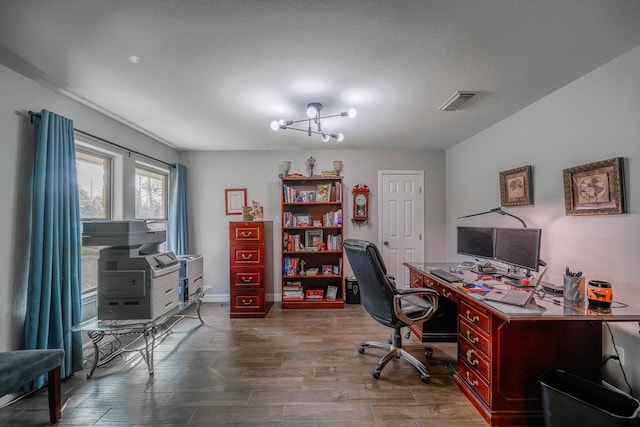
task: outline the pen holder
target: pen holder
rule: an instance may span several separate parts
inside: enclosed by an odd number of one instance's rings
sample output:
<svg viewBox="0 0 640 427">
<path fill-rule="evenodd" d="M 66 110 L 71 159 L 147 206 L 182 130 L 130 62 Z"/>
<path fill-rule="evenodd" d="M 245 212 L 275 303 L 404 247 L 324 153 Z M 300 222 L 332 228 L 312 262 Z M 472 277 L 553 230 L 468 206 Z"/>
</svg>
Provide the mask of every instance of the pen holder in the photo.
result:
<svg viewBox="0 0 640 427">
<path fill-rule="evenodd" d="M 575 302 L 583 302 L 585 295 L 585 281 L 584 277 L 577 277 L 568 275 L 564 275 L 564 299 L 568 301 Z"/>
</svg>

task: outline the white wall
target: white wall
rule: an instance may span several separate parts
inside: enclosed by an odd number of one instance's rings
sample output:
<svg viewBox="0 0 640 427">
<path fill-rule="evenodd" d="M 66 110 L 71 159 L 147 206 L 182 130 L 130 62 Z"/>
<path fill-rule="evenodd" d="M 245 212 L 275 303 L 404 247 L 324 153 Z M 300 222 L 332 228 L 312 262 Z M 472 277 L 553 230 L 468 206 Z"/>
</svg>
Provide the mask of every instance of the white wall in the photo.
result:
<svg viewBox="0 0 640 427">
<path fill-rule="evenodd" d="M 178 152 L 120 124 L 61 95 L 0 65 L 0 142 L 0 198 L 3 202 L 0 208 L 0 292 L 0 351 L 16 349 L 21 347 L 26 301 L 26 238 L 28 225 L 26 221 L 32 165 L 34 128 L 29 121 L 27 111 L 45 109 L 72 119 L 76 128 L 90 133 L 167 162 L 175 162 L 179 160 Z"/>
<path fill-rule="evenodd" d="M 505 226 L 519 226 L 515 220 L 494 214 L 456 221 L 457 217 L 486 210 L 500 206 L 499 172 L 525 165 L 534 165 L 534 206 L 504 208 L 509 212 L 521 217 L 532 227 L 542 227 L 542 257 L 550 264 L 544 280 L 559 284 L 566 266 L 575 271 L 583 271 L 587 280 L 596 279 L 612 282 L 615 300 L 639 307 L 637 270 L 640 259 L 640 69 L 640 46 L 495 125 L 447 151 L 447 231 L 449 260 L 459 259 L 455 254 L 456 224 L 487 224 Z M 614 157 L 625 157 L 628 214 L 584 217 L 566 216 L 563 195 L 563 169 Z M 640 391 L 640 371 L 632 366 L 639 353 L 627 352 L 627 375 L 635 382 L 635 391 Z M 617 326 L 627 334 L 619 341 L 636 340 L 628 346 L 638 348 L 638 326 L 635 322 Z M 607 332 L 604 337 L 607 346 L 610 339 Z M 608 378 L 619 385 L 619 378 Z M 619 370 L 608 375 L 617 375 Z"/>
<path fill-rule="evenodd" d="M 297 151 L 248 151 L 192 152 L 183 154 L 183 162 L 188 166 L 191 242 L 189 246 L 204 257 L 204 282 L 212 287 L 208 300 L 229 301 L 229 241 L 228 222 L 242 220 L 240 215 L 225 215 L 224 188 L 246 188 L 248 203 L 256 199 L 264 208 L 264 219 L 274 221 L 275 295 L 280 298 L 281 280 L 279 276 L 281 260 L 281 206 L 279 166 L 284 159 L 292 161 L 291 173 L 301 173 L 308 175 L 305 162 L 312 155 L 316 160 L 316 172 L 332 168 L 332 160 L 343 160 L 344 165 L 341 173 L 344 177 L 345 213 L 344 235 L 348 238 L 360 238 L 377 242 L 377 209 L 370 209 L 370 223 L 357 228 L 349 220 L 352 214 L 351 189 L 357 184 L 367 184 L 371 189 L 371 203 L 374 208 L 378 202 L 377 171 L 382 169 L 405 170 L 425 170 L 425 253 L 432 258 L 443 260 L 446 256 L 444 228 L 445 222 L 444 151 L 429 152 L 346 150 L 301 150 Z M 352 274 L 347 264 L 345 268 L 345 275 Z"/>
</svg>

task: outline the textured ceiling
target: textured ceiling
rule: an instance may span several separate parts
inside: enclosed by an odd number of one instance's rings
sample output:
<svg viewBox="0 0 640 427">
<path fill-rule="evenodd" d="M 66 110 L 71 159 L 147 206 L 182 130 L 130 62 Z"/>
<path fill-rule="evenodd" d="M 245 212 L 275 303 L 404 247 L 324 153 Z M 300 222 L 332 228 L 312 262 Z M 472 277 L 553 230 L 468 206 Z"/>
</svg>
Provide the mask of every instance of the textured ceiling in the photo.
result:
<svg viewBox="0 0 640 427">
<path fill-rule="evenodd" d="M 167 144 L 182 150 L 271 149 L 317 148 L 322 147 L 369 148 L 446 149 L 479 132 L 640 44 L 640 0 L 414 0 L 392 1 L 370 0 L 315 1 L 291 0 L 168 1 L 160 0 L 80 0 L 74 1 L 0 0 L 0 63 L 62 92 Z M 345 141 L 322 143 L 319 137 L 292 131 L 273 132 L 268 125 L 275 119 L 303 119 L 307 102 L 322 102 L 328 115 L 354 107 L 359 111 L 356 119 L 337 118 L 323 121 L 324 131 L 345 133 Z M 457 90 L 475 91 L 479 94 L 459 112 L 442 112 L 435 109 Z M 136 64 L 128 59 L 133 55 L 140 58 Z"/>
</svg>

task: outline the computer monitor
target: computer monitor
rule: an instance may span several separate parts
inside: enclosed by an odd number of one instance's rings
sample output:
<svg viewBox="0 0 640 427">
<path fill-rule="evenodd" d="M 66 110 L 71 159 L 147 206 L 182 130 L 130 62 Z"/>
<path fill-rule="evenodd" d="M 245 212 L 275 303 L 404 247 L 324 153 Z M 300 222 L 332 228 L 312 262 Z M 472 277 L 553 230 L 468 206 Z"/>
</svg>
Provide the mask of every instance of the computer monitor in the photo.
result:
<svg viewBox="0 0 640 427">
<path fill-rule="evenodd" d="M 495 245 L 494 258 L 498 261 L 514 266 L 537 272 L 539 268 L 540 259 L 541 229 L 533 228 L 495 228 Z"/>
<path fill-rule="evenodd" d="M 494 258 L 494 227 L 485 227 L 457 226 L 457 253 L 463 255 L 488 259 Z"/>
</svg>

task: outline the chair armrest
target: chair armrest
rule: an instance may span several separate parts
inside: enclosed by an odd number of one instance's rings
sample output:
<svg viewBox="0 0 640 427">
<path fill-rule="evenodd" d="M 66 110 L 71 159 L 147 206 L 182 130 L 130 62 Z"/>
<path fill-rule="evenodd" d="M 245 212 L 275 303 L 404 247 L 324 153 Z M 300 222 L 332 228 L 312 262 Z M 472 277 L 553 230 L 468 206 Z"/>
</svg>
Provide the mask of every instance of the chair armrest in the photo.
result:
<svg viewBox="0 0 640 427">
<path fill-rule="evenodd" d="M 402 296 L 405 295 L 426 294 L 431 294 L 437 296 L 439 296 L 438 292 L 431 288 L 407 288 L 405 289 L 396 289 L 398 294 Z"/>
<path fill-rule="evenodd" d="M 408 289 L 397 289 L 397 293 L 394 297 L 394 310 L 397 317 L 402 321 L 408 325 L 425 321 L 429 319 L 435 312 L 438 308 L 439 295 L 438 292 L 430 288 L 410 288 Z M 415 317 L 409 317 L 406 312 L 402 309 L 402 300 L 406 300 L 411 299 L 412 306 L 426 310 L 422 315 Z M 421 298 L 416 304 L 416 296 L 420 296 Z"/>
</svg>

